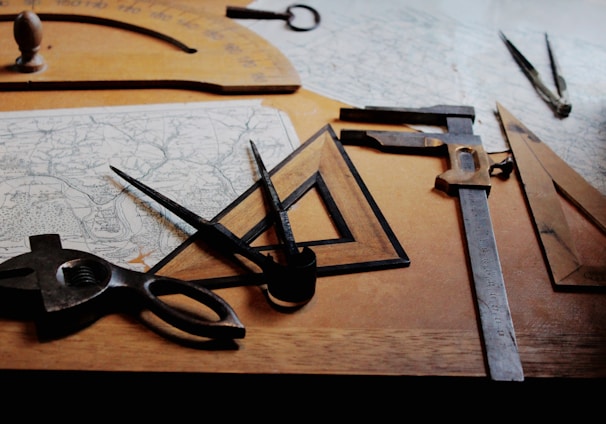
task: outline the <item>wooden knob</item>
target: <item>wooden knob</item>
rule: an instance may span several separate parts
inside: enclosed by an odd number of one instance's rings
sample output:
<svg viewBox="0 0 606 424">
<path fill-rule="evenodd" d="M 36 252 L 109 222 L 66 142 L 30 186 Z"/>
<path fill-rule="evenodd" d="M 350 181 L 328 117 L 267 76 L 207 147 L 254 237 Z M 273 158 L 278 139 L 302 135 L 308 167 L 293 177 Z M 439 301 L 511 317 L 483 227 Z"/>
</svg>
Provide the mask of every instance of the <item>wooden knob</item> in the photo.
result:
<svg viewBox="0 0 606 424">
<path fill-rule="evenodd" d="M 14 22 L 14 26 L 13 31 L 15 40 L 17 43 L 21 52 L 21 56 L 16 59 L 15 67 L 19 72 L 28 73 L 37 72 L 43 70 L 46 66 L 43 58 L 39 53 L 40 46 L 42 39 L 42 24 L 38 16 L 32 11 L 24 11 L 17 16 Z"/>
</svg>

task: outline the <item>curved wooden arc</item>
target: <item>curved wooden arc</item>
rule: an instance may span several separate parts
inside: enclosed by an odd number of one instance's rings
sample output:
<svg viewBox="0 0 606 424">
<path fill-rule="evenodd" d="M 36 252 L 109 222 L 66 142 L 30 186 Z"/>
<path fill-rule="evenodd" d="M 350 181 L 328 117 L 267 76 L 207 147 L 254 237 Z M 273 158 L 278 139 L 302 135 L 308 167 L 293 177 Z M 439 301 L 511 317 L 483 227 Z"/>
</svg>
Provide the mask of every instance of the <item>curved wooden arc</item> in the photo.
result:
<svg viewBox="0 0 606 424">
<path fill-rule="evenodd" d="M 91 2 L 73 1 L 51 2 L 47 0 L 39 0 L 34 7 L 42 22 L 62 22 L 101 25 L 140 34 L 168 43 L 178 48 L 155 48 L 149 51 L 135 50 L 130 52 L 127 45 L 111 46 L 99 36 L 94 43 L 75 35 L 66 42 L 64 35 L 49 31 L 44 33 L 40 53 L 48 65 L 43 72 L 25 74 L 14 71 L 13 66 L 19 51 L 8 24 L 22 11 L 31 8 L 25 3 L 0 4 L 0 22 L 5 22 L 1 32 L 11 32 L 0 37 L 0 91 L 130 88 L 179 88 L 221 93 L 287 93 L 296 91 L 300 86 L 299 76 L 287 58 L 276 48 L 248 29 L 210 9 L 199 8 L 195 11 L 152 0 L 141 0 L 134 4 L 118 0 L 108 0 Z"/>
<path fill-rule="evenodd" d="M 169 43 L 187 53 L 195 53 L 197 50 L 188 46 L 184 43 L 168 35 L 158 31 L 138 25 L 113 19 L 89 15 L 54 13 L 36 13 L 41 21 L 54 22 L 72 22 L 98 25 L 122 29 L 133 32 L 149 36 Z M 5 14 L 0 16 L 0 22 L 13 22 L 20 14 Z"/>
</svg>

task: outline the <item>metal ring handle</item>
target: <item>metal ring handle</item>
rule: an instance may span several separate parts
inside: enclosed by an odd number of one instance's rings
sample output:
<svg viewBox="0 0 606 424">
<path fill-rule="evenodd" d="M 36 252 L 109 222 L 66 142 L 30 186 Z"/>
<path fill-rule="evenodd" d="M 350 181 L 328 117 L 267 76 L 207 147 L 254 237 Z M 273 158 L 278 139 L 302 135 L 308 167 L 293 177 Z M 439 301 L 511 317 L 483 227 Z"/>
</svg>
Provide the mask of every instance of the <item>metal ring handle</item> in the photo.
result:
<svg viewBox="0 0 606 424">
<path fill-rule="evenodd" d="M 222 298 L 211 291 L 193 282 L 146 274 L 139 274 L 128 282 L 124 281 L 121 285 L 142 294 L 147 308 L 158 317 L 167 323 L 185 332 L 199 336 L 220 339 L 236 339 L 245 337 L 245 329 L 230 305 Z M 167 294 L 180 294 L 193 300 L 215 312 L 220 319 L 216 320 L 209 319 L 204 316 L 185 312 L 163 301 L 161 297 Z"/>
<path fill-rule="evenodd" d="M 312 30 L 319 26 L 321 19 L 319 12 L 311 6 L 300 4 L 293 4 L 286 9 L 286 12 L 289 16 L 286 22 L 289 28 L 295 31 L 303 32 Z M 309 27 L 300 27 L 293 24 L 293 21 L 296 15 L 291 11 L 298 8 L 308 10 L 313 14 L 314 18 L 314 24 Z"/>
</svg>

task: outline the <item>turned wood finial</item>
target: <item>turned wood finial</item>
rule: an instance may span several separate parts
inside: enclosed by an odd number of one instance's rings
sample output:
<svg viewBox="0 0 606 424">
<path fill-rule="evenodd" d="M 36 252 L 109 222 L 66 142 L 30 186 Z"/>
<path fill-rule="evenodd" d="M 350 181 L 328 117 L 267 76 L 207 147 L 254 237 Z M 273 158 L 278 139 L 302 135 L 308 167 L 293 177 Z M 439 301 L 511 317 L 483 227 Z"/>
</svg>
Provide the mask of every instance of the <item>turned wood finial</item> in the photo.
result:
<svg viewBox="0 0 606 424">
<path fill-rule="evenodd" d="M 14 26 L 13 31 L 15 40 L 17 43 L 21 52 L 21 56 L 16 59 L 15 67 L 19 72 L 28 73 L 37 72 L 43 70 L 46 66 L 43 58 L 39 53 L 40 46 L 42 39 L 42 24 L 38 16 L 32 11 L 24 11 L 17 16 L 14 22 Z"/>
</svg>

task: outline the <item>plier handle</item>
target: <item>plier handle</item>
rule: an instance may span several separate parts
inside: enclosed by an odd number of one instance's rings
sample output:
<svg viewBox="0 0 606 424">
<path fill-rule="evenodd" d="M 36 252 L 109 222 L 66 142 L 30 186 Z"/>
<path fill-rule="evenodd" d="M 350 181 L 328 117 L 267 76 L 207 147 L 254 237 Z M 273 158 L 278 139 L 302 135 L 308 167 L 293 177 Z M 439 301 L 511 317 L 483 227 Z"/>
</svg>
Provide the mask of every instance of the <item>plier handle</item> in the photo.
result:
<svg viewBox="0 0 606 424">
<path fill-rule="evenodd" d="M 572 106 L 568 98 L 567 86 L 560 69 L 559 64 L 556 59 L 547 34 L 545 34 L 545 39 L 549 56 L 553 76 L 557 91 L 557 94 L 548 88 L 542 80 L 539 73 L 534 67 L 505 35 L 500 30 L 499 35 L 518 64 L 524 73 L 529 79 L 539 94 L 554 110 L 557 115 L 561 117 L 566 117 L 571 113 Z"/>
<path fill-rule="evenodd" d="M 58 234 L 44 234 L 29 237 L 31 252 L 16 256 L 0 264 L 0 298 L 2 307 L 1 314 L 13 303 L 14 307 L 22 310 L 21 317 L 37 320 L 38 336 L 43 339 L 57 338 L 85 327 L 119 304 L 132 311 L 148 310 L 170 325 L 189 334 L 214 339 L 236 339 L 245 337 L 245 329 L 230 305 L 211 291 L 193 282 L 138 272 L 122 268 L 90 253 L 71 249 L 64 249 Z M 200 308 L 185 308 L 163 300 L 163 296 L 177 294 L 195 301 Z"/>
</svg>

